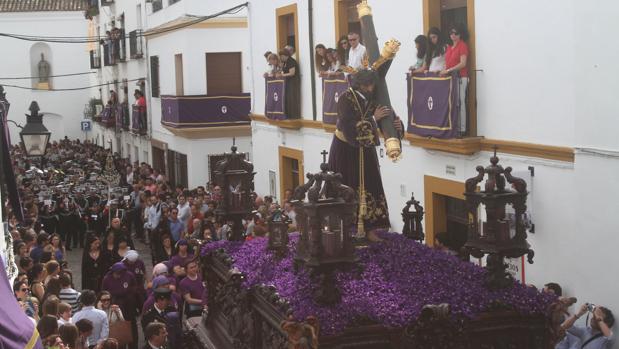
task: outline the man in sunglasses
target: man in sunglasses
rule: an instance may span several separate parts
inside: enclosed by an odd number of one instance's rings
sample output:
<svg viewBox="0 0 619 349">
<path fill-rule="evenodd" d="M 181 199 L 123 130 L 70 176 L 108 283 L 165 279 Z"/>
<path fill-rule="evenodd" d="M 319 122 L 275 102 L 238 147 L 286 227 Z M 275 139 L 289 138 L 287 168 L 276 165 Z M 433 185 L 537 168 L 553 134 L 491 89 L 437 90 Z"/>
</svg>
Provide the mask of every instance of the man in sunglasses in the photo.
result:
<svg viewBox="0 0 619 349">
<path fill-rule="evenodd" d="M 22 301 L 25 307 L 25 312 L 29 317 L 33 317 L 36 313 L 35 307 L 33 303 L 30 299 L 30 291 L 26 282 L 24 281 L 17 281 L 13 287 L 14 294 L 18 301 Z"/>
<path fill-rule="evenodd" d="M 352 32 L 348 34 L 348 40 L 350 47 L 348 55 L 348 66 L 353 69 L 358 70 L 363 69 L 363 62 L 366 55 L 366 50 L 365 46 L 360 43 L 360 37 L 358 33 Z"/>
</svg>

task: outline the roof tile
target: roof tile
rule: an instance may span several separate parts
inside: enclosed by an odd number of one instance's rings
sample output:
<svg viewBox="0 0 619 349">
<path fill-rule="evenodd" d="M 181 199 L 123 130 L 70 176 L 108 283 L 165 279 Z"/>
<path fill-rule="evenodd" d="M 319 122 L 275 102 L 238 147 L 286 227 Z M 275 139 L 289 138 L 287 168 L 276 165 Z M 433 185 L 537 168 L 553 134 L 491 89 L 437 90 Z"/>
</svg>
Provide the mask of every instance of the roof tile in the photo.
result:
<svg viewBox="0 0 619 349">
<path fill-rule="evenodd" d="M 19 12 L 62 11 L 85 11 L 88 7 L 88 0 L 0 0 L 0 13 L 7 12 Z"/>
</svg>

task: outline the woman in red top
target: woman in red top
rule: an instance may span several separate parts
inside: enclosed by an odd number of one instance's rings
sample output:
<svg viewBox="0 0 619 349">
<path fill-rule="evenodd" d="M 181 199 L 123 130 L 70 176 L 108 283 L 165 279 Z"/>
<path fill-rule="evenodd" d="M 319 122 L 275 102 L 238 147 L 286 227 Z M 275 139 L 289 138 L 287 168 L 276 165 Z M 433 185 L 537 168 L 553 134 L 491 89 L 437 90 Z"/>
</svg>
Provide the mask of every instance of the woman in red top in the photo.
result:
<svg viewBox="0 0 619 349">
<path fill-rule="evenodd" d="M 445 57 L 446 69 L 440 72 L 440 75 L 449 75 L 457 70 L 459 78 L 459 97 L 460 101 L 459 105 L 460 109 L 459 116 L 459 135 L 462 136 L 466 134 L 467 128 L 467 117 L 466 94 L 469 81 L 469 77 L 467 65 L 469 50 L 465 41 L 468 40 L 468 33 L 465 26 L 461 24 L 456 24 L 449 31 L 452 44 L 447 47 Z"/>
</svg>

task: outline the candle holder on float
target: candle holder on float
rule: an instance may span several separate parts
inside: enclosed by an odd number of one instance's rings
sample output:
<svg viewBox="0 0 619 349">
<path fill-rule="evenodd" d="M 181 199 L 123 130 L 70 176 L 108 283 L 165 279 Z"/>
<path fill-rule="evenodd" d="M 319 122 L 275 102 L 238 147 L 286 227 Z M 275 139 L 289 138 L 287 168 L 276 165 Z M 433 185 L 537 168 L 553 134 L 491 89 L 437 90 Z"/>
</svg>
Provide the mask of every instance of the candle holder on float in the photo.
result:
<svg viewBox="0 0 619 349">
<path fill-rule="evenodd" d="M 419 241 L 421 243 L 425 239 L 425 235 L 423 231 L 423 227 L 422 222 L 424 214 L 424 210 L 420 203 L 414 197 L 414 193 L 412 193 L 411 198 L 406 204 L 402 211 L 402 216 L 404 224 L 403 231 L 402 230 L 403 235 L 413 240 Z M 411 206 L 414 206 L 415 211 L 410 210 Z"/>
<path fill-rule="evenodd" d="M 244 232 L 241 220 L 253 211 L 253 203 L 249 198 L 254 189 L 254 180 L 253 164 L 245 159 L 244 155 L 237 152 L 237 148 L 234 142 L 231 148 L 232 153 L 226 153 L 223 160 L 219 161 L 216 165 L 215 172 L 215 183 L 222 189 L 222 196 L 218 203 L 215 212 L 216 216 L 227 221 L 232 221 L 233 225 L 230 240 L 242 241 Z"/>
<path fill-rule="evenodd" d="M 468 214 L 468 239 L 464 247 L 473 257 L 480 258 L 487 254 L 486 267 L 487 271 L 486 282 L 489 287 L 495 289 L 505 288 L 513 285 L 513 278 L 506 270 L 505 258 L 517 258 L 527 254 L 529 264 L 533 262 L 534 252 L 527 241 L 527 236 L 524 217 L 526 211 L 527 185 L 523 179 L 512 176 L 512 168 L 498 165 L 499 159 L 496 155 L 496 147 L 490 160 L 491 164 L 485 168 L 481 166 L 477 166 L 478 175 L 469 179 L 465 183 L 465 192 Z M 483 181 L 486 174 L 488 177 L 482 190 L 478 190 L 477 185 Z M 506 182 L 510 184 L 513 190 L 506 188 Z"/>
<path fill-rule="evenodd" d="M 322 172 L 314 174 L 307 174 L 308 182 L 294 189 L 292 204 L 295 209 L 298 230 L 300 234 L 295 261 L 297 265 L 304 265 L 312 269 L 312 273 L 320 280 L 319 284 L 314 293 L 314 300 L 322 304 L 333 304 L 340 301 L 340 293 L 336 286 L 333 273 L 336 268 L 356 264 L 357 258 L 354 253 L 354 245 L 352 239 L 352 229 L 355 223 L 355 212 L 357 203 L 353 189 L 341 183 L 342 179 L 341 174 L 329 171 L 326 161 L 326 151 L 322 151 L 323 161 L 320 167 Z"/>
<path fill-rule="evenodd" d="M 268 248 L 275 251 L 278 256 L 284 256 L 288 250 L 287 247 L 289 239 L 288 234 L 289 219 L 283 213 L 279 208 L 273 212 L 269 218 L 268 223 L 268 229 L 269 233 L 268 240 Z"/>
</svg>

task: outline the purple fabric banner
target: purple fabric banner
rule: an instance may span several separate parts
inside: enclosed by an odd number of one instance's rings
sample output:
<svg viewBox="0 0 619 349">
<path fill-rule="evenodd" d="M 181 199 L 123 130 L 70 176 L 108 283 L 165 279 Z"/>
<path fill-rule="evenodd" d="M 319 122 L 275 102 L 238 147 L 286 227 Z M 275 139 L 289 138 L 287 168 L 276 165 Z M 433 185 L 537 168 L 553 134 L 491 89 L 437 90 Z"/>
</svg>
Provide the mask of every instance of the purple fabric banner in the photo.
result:
<svg viewBox="0 0 619 349">
<path fill-rule="evenodd" d="M 242 93 L 244 94 L 219 96 L 198 95 L 190 96 L 161 96 L 162 119 L 161 122 L 164 126 L 176 128 L 215 127 L 250 124 L 249 114 L 251 107 L 251 97 L 249 93 Z"/>
<path fill-rule="evenodd" d="M 427 74 L 415 74 L 407 77 L 408 85 L 408 108 L 409 116 L 407 132 L 413 134 L 420 136 L 447 139 L 456 137 L 458 129 L 458 117 L 459 113 L 458 104 L 458 78 L 450 76 L 439 76 L 435 73 L 429 73 Z"/>
<path fill-rule="evenodd" d="M 116 109 L 110 105 L 106 105 L 103 110 L 101 114 L 101 121 L 105 127 L 112 127 L 115 125 L 116 119 Z"/>
<path fill-rule="evenodd" d="M 6 266 L 0 257 L 0 296 L 3 300 L 3 304 L 0 308 L 0 317 L 3 319 L 0 322 L 0 348 L 6 348 L 43 349 L 41 340 L 33 322 L 29 319 L 16 300 L 6 272 Z"/>
<path fill-rule="evenodd" d="M 323 78 L 323 122 L 329 124 L 335 124 L 337 120 L 337 103 L 340 97 L 349 87 L 348 80 L 342 74 L 337 76 L 327 78 Z"/>
<path fill-rule="evenodd" d="M 2 166 L 10 203 L 14 213 L 19 222 L 23 222 L 24 220 L 23 212 L 15 175 L 10 154 L 10 149 L 11 145 L 10 140 L 10 134 L 8 124 L 8 113 L 10 105 L 8 101 L 0 96 L 0 122 L 3 130 L 2 131 L 0 144 L 2 155 Z"/>
<path fill-rule="evenodd" d="M 285 79 L 273 78 L 266 78 L 265 85 L 266 83 L 265 92 L 265 116 L 270 119 L 279 120 L 283 120 L 287 119 L 287 115 L 285 113 L 285 94 L 286 86 Z"/>
</svg>

